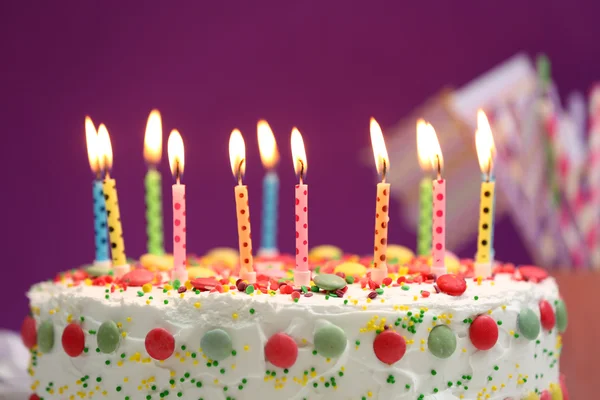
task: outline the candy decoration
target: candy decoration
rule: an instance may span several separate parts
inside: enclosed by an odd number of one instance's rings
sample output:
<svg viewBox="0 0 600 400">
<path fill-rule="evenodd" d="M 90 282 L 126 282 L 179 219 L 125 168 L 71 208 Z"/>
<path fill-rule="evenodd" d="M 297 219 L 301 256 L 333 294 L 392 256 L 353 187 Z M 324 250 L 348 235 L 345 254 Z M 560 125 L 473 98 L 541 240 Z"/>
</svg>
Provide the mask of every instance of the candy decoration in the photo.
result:
<svg viewBox="0 0 600 400">
<path fill-rule="evenodd" d="M 540 400 L 552 400 L 550 394 L 547 390 L 545 390 L 541 393 Z"/>
<path fill-rule="evenodd" d="M 337 357 L 343 353 L 347 345 L 347 340 L 345 332 L 338 326 L 331 324 L 326 324 L 317 329 L 314 335 L 314 346 L 318 353 L 324 357 L 333 358 Z"/>
<path fill-rule="evenodd" d="M 541 300 L 539 304 L 540 314 L 540 318 L 542 327 L 547 330 L 551 330 L 554 327 L 556 318 L 555 319 L 555 314 L 553 309 L 549 302 L 545 300 Z"/>
<path fill-rule="evenodd" d="M 551 396 L 551 400 L 564 400 L 562 389 L 560 385 L 555 383 L 551 383 L 550 386 L 549 391 Z"/>
<path fill-rule="evenodd" d="M 346 280 L 337 275 L 331 274 L 322 274 L 316 276 L 313 278 L 315 285 L 324 290 L 332 291 L 343 288 L 347 285 Z"/>
<path fill-rule="evenodd" d="M 428 347 L 431 353 L 438 358 L 445 359 L 451 356 L 456 349 L 457 345 L 456 337 L 454 333 L 448 326 L 442 325 L 438 325 L 433 328 L 429 334 L 428 341 Z"/>
<path fill-rule="evenodd" d="M 265 356 L 267 361 L 279 368 L 289 368 L 293 366 L 296 361 L 298 354 L 298 347 L 295 341 L 288 335 L 280 332 L 270 337 L 265 346 Z"/>
<path fill-rule="evenodd" d="M 23 343 L 28 349 L 32 349 L 36 345 L 37 341 L 37 336 L 36 323 L 34 318 L 28 315 L 23 321 L 20 332 Z"/>
<path fill-rule="evenodd" d="M 62 339 L 62 345 L 65 353 L 71 357 L 76 357 L 80 355 L 83 351 L 85 344 L 85 336 L 81 326 L 75 323 L 71 323 L 63 330 Z"/>
<path fill-rule="evenodd" d="M 539 400 L 540 398 L 537 393 L 533 392 L 528 393 L 523 399 L 524 400 Z"/>
<path fill-rule="evenodd" d="M 45 353 L 49 353 L 52 349 L 54 345 L 54 328 L 52 320 L 44 320 L 40 325 L 38 329 L 37 336 L 37 345 L 41 352 Z"/>
<path fill-rule="evenodd" d="M 497 323 L 489 315 L 479 315 L 473 321 L 469 329 L 469 333 L 470 339 L 475 348 L 479 350 L 490 350 L 496 343 L 499 335 Z"/>
<path fill-rule="evenodd" d="M 527 339 L 531 340 L 535 340 L 538 336 L 540 332 L 540 323 L 537 316 L 534 311 L 528 308 L 523 308 L 520 312 L 518 316 L 518 326 L 519 330 L 523 336 Z"/>
<path fill-rule="evenodd" d="M 101 276 L 108 275 L 111 271 L 110 263 L 106 263 L 104 264 L 95 264 L 88 267 L 85 270 L 88 275 L 92 277 L 96 277 Z"/>
<path fill-rule="evenodd" d="M 155 276 L 152 272 L 142 268 L 138 268 L 131 271 L 126 274 L 122 277 L 122 281 L 129 286 L 136 287 L 140 287 L 147 283 L 153 282 Z"/>
<path fill-rule="evenodd" d="M 160 255 L 164 254 L 162 203 L 162 195 L 161 174 L 154 167 L 150 167 L 145 177 L 145 194 L 147 230 L 147 248 L 149 254 Z"/>
<path fill-rule="evenodd" d="M 563 300 L 558 300 L 558 301 L 556 305 L 556 325 L 558 329 L 561 333 L 565 331 L 567 327 L 568 321 L 568 317 L 566 308 L 565 304 Z"/>
<path fill-rule="evenodd" d="M 437 278 L 436 284 L 442 292 L 451 296 L 460 296 L 465 292 L 467 287 L 465 279 L 459 276 L 452 274 L 446 274 Z"/>
<path fill-rule="evenodd" d="M 40 400 L 40 399 L 36 394 L 32 394 L 29 398 L 29 400 Z"/>
<path fill-rule="evenodd" d="M 214 329 L 205 333 L 201 340 L 200 344 L 203 352 L 209 359 L 219 361 L 223 360 L 230 356 L 233 349 L 232 346 L 232 342 L 231 338 L 227 332 L 221 329 Z"/>
<path fill-rule="evenodd" d="M 111 244 L 111 250 L 113 266 L 122 266 L 127 265 L 120 214 L 119 204 L 117 196 L 116 183 L 114 179 L 107 177 L 104 182 L 103 187 L 106 205 L 110 240 Z"/>
<path fill-rule="evenodd" d="M 212 277 L 204 277 L 200 278 L 196 278 L 191 280 L 191 283 L 194 288 L 203 291 L 207 291 L 211 290 L 215 288 L 219 285 L 219 281 Z"/>
<path fill-rule="evenodd" d="M 406 343 L 403 337 L 397 332 L 390 330 L 385 330 L 377 335 L 373 343 L 373 349 L 377 358 L 384 363 L 391 365 L 401 360 L 405 353 L 406 349 Z"/>
<path fill-rule="evenodd" d="M 534 266 L 521 266 L 518 270 L 523 278 L 523 279 L 527 281 L 540 282 L 548 277 L 548 272 L 541 268 Z"/>
<path fill-rule="evenodd" d="M 168 331 L 162 328 L 154 328 L 146 335 L 145 342 L 145 347 L 147 352 L 153 359 L 160 360 L 166 360 L 173 354 L 175 347 L 175 339 Z"/>
<path fill-rule="evenodd" d="M 99 328 L 97 332 L 97 341 L 98 347 L 102 353 L 107 354 L 114 352 L 118 347 L 121 335 L 117 326 L 115 322 L 110 320 L 102 323 Z"/>
<path fill-rule="evenodd" d="M 103 184 L 101 180 L 95 180 L 93 183 L 93 208 L 94 220 L 95 242 L 95 248 L 96 252 L 95 259 L 97 261 L 108 261 L 109 259 L 108 239 L 107 222 L 107 218 L 105 202 L 103 190 Z"/>
</svg>

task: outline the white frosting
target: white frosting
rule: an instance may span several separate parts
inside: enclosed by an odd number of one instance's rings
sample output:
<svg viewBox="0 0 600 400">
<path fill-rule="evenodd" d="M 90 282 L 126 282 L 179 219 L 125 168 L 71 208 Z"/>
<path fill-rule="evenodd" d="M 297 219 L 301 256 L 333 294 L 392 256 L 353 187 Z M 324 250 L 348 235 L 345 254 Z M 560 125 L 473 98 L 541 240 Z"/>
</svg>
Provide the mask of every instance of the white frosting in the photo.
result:
<svg viewBox="0 0 600 400">
<path fill-rule="evenodd" d="M 475 282 L 469 279 L 466 292 L 460 298 L 437 293 L 431 284 L 408 284 L 408 291 L 398 287 L 385 288 L 384 293 L 373 300 L 366 300 L 370 291 L 351 284 L 343 299 L 316 294 L 294 303 L 289 295 L 247 294 L 236 291 L 215 293 L 187 291 L 181 298 L 175 289 L 165 294 L 158 287 L 140 297 L 136 288 L 110 293 L 107 300 L 104 287 L 82 285 L 70 287 L 63 283 L 44 283 L 34 286 L 28 294 L 37 323 L 48 318 L 54 323 L 55 343 L 51 353 L 38 355 L 36 367 L 32 367 L 35 390 L 44 399 L 67 399 L 71 397 L 102 398 L 104 393 L 111 399 L 145 399 L 147 395 L 160 400 L 160 393 L 168 390 L 168 398 L 200 399 L 215 400 L 231 398 L 238 400 L 265 399 L 419 399 L 442 400 L 519 398 L 536 389 L 542 391 L 559 380 L 560 340 L 555 328 L 550 332 L 542 329 L 537 342 L 514 336 L 518 331 L 517 316 L 522 307 L 529 307 L 539 316 L 538 302 L 544 298 L 552 304 L 560 298 L 555 281 L 550 277 L 540 284 L 512 281 L 506 276 L 497 276 L 496 281 Z M 300 350 L 296 362 L 286 373 L 265 360 L 263 348 L 268 338 L 278 332 L 285 332 L 297 341 Z M 325 321 L 342 327 L 347 336 L 347 347 L 339 358 L 329 360 L 313 352 L 314 329 Z M 403 358 L 391 366 L 378 361 L 372 346 L 377 330 L 386 324 L 407 339 L 407 349 Z M 501 321 L 498 343 L 489 351 L 477 351 L 469 340 L 469 324 L 462 320 L 488 313 L 495 321 Z M 199 348 L 203 333 L 214 328 L 224 329 L 231 337 L 236 354 L 210 367 Z M 173 334 L 176 343 L 175 354 L 163 362 L 151 360 L 145 349 L 144 340 L 150 329 L 162 327 Z M 457 337 L 457 349 L 449 359 L 437 359 L 426 347 L 430 327 L 447 323 Z M 107 320 L 117 321 L 125 335 L 114 355 L 96 352 L 96 334 L 89 334 Z M 80 321 L 81 316 L 88 352 L 73 359 L 62 349 L 61 336 L 68 321 Z M 421 309 L 426 310 L 414 334 L 401 327 L 408 322 L 407 312 L 418 315 Z M 425 289 L 432 294 L 427 299 L 420 295 Z M 267 378 L 266 371 L 276 371 L 276 376 Z M 193 380 L 202 382 L 202 387 L 197 387 Z M 395 383 L 387 382 L 392 375 Z M 79 379 L 87 375 L 85 383 Z"/>
</svg>

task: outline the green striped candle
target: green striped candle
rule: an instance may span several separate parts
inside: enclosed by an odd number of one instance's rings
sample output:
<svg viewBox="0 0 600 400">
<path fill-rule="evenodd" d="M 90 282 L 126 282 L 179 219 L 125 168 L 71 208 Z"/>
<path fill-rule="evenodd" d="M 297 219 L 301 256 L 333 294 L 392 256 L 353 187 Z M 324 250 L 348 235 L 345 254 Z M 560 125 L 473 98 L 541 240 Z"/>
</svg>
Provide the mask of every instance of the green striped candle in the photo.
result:
<svg viewBox="0 0 600 400">
<path fill-rule="evenodd" d="M 146 211 L 147 233 L 147 250 L 149 254 L 160 255 L 164 254 L 163 222 L 162 207 L 162 193 L 161 174 L 155 167 L 160 163 L 162 150 L 162 126 L 160 114 L 158 110 L 152 110 L 148 118 L 145 135 L 144 144 L 144 157 L 149 166 L 145 179 L 145 195 Z"/>
</svg>

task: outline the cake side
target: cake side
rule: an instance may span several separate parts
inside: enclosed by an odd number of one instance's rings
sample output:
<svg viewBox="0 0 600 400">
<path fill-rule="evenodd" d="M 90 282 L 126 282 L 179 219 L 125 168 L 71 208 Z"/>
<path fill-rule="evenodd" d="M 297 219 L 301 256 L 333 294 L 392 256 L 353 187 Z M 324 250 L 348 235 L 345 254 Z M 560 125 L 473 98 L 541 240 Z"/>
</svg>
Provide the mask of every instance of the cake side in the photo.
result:
<svg viewBox="0 0 600 400">
<path fill-rule="evenodd" d="M 336 279 L 320 283 L 321 292 L 289 293 L 281 287 L 276 291 L 238 290 L 233 279 L 220 290 L 197 290 L 190 283 L 177 289 L 170 285 L 120 288 L 109 284 L 94 287 L 87 279 L 76 285 L 68 280 L 36 284 L 28 293 L 37 331 L 37 341 L 30 371 L 35 381 L 32 389 L 43 399 L 93 398 L 130 399 L 152 398 L 255 399 L 258 392 L 263 399 L 505 399 L 538 398 L 536 394 L 560 392 L 558 362 L 561 346 L 558 326 L 564 330 L 566 315 L 555 281 L 549 277 L 540 282 L 516 280 L 514 274 L 497 274 L 493 280 L 476 281 L 467 278 L 464 292 L 455 296 L 440 291 L 441 282 L 408 283 L 401 278 L 391 286 L 374 289 L 356 282 L 335 290 Z"/>
</svg>

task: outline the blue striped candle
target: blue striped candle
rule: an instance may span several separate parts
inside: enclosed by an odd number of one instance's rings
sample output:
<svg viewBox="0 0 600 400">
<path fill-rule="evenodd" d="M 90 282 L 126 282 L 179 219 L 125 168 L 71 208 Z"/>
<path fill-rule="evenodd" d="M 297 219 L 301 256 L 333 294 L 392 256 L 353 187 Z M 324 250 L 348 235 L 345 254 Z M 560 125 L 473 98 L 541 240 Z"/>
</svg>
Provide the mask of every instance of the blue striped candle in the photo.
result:
<svg viewBox="0 0 600 400">
<path fill-rule="evenodd" d="M 263 180 L 263 202 L 262 225 L 261 246 L 261 250 L 268 252 L 277 252 L 277 216 L 278 202 L 279 178 L 274 170 L 269 170 L 266 174 Z"/>
<path fill-rule="evenodd" d="M 95 261 L 100 262 L 105 262 L 110 260 L 108 242 L 107 219 L 106 209 L 103 188 L 103 182 L 99 180 L 95 180 L 93 184 L 93 202 L 94 220 L 95 242 L 95 246 L 96 252 Z"/>
</svg>

